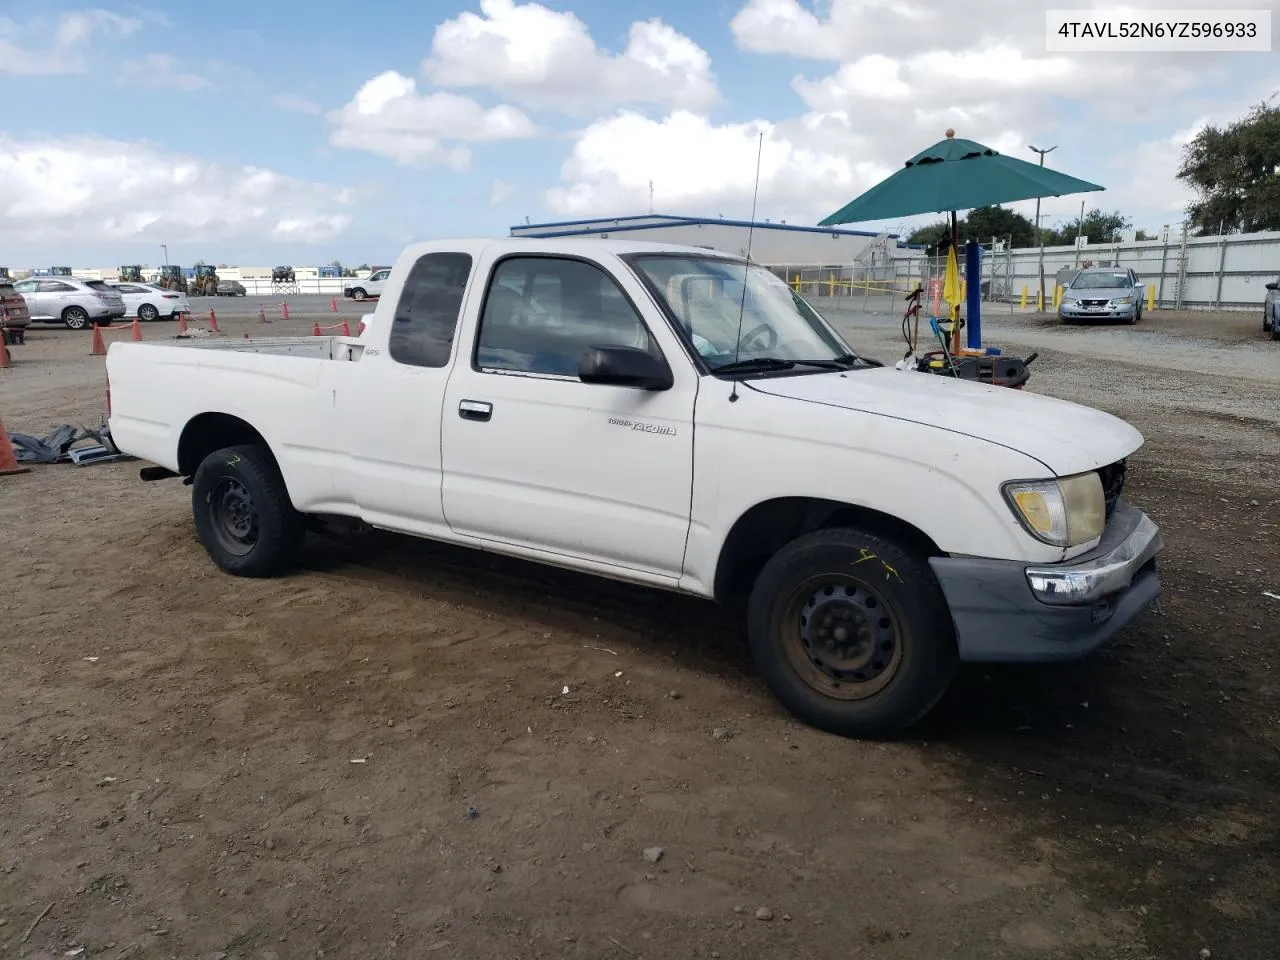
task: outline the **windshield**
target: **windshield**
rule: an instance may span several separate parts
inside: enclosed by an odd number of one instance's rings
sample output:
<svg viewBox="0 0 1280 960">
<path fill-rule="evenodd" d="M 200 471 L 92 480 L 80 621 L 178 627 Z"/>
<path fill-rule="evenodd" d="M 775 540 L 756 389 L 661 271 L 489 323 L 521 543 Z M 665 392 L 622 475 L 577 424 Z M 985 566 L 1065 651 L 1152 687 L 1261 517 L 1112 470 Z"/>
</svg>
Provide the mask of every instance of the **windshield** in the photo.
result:
<svg viewBox="0 0 1280 960">
<path fill-rule="evenodd" d="M 1107 272 L 1096 273 L 1082 272 L 1071 285 L 1071 289 L 1110 289 L 1130 286 L 1129 278 L 1126 273 Z"/>
<path fill-rule="evenodd" d="M 849 357 L 853 352 L 785 282 L 763 267 L 718 259 L 697 257 L 637 256 L 630 261 L 660 295 L 712 371 L 725 365 L 768 360 L 829 363 Z M 744 273 L 747 283 L 744 302 Z"/>
</svg>

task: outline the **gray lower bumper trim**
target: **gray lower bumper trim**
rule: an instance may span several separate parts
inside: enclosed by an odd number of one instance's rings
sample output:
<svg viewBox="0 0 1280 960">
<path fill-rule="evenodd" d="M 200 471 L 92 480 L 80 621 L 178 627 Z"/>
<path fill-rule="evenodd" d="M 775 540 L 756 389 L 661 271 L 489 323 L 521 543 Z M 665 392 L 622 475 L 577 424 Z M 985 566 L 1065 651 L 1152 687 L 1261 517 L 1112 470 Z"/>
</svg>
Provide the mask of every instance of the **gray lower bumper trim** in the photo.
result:
<svg viewBox="0 0 1280 960">
<path fill-rule="evenodd" d="M 1157 526 L 1139 510 L 1120 501 L 1100 545 L 1087 555 L 1064 565 L 1031 565 L 1019 562 L 963 557 L 934 557 L 930 562 L 949 604 L 956 631 L 961 659 L 972 661 L 1020 662 L 1074 659 L 1089 654 L 1144 611 L 1160 593 L 1155 557 L 1163 545 Z M 1031 570 L 1041 573 L 1085 572 L 1089 588 L 1088 595 L 1065 604 L 1063 594 L 1056 594 L 1053 603 L 1043 602 L 1032 588 Z"/>
</svg>

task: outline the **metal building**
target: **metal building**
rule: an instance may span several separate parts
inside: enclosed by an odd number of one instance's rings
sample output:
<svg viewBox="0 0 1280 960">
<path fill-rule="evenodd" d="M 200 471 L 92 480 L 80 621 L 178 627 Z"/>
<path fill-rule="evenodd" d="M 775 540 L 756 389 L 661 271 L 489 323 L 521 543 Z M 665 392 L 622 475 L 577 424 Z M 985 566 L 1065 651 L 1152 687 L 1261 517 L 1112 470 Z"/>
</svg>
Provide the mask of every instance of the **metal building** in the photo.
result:
<svg viewBox="0 0 1280 960">
<path fill-rule="evenodd" d="M 752 259 L 765 265 L 822 265 L 847 263 L 857 260 L 874 244 L 897 240 L 895 235 L 845 229 L 795 225 L 767 220 L 760 222 L 650 214 L 618 217 L 518 225 L 509 228 L 512 237 L 588 237 L 647 240 L 694 245 L 745 256 L 750 232 Z"/>
</svg>

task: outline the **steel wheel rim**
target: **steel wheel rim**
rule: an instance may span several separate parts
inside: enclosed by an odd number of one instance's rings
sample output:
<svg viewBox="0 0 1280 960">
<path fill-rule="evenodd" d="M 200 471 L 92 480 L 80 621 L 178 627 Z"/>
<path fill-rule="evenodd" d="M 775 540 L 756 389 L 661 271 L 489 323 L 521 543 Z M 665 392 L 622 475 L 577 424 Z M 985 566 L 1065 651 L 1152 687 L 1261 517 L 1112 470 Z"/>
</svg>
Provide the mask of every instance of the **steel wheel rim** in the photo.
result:
<svg viewBox="0 0 1280 960">
<path fill-rule="evenodd" d="M 893 604 L 880 592 L 860 578 L 844 574 L 829 574 L 809 579 L 795 588 L 787 602 L 782 621 L 783 644 L 789 664 L 809 687 L 832 698 L 845 701 L 862 700 L 878 694 L 892 681 L 901 667 L 905 637 L 903 621 Z"/>
<path fill-rule="evenodd" d="M 224 477 L 219 479 L 209 496 L 213 531 L 221 546 L 230 553 L 244 557 L 256 547 L 260 533 L 258 515 L 251 496 L 244 484 L 234 478 Z"/>
</svg>

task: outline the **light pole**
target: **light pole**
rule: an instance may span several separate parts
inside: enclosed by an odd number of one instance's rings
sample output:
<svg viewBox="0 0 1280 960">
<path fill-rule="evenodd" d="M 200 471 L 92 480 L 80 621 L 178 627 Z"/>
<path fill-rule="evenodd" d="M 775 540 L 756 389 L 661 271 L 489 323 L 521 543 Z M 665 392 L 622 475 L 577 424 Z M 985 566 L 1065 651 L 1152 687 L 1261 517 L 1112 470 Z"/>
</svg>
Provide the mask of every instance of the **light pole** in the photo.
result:
<svg viewBox="0 0 1280 960">
<path fill-rule="evenodd" d="M 1040 198 L 1037 197 L 1036 205 L 1035 224 L 1036 239 L 1039 246 L 1039 289 L 1038 306 L 1042 311 L 1044 302 L 1045 288 L 1044 263 L 1044 250 L 1043 239 L 1040 233 Z M 1041 149 L 1029 144 L 1029 149 L 1039 154 L 1039 166 L 1044 167 L 1044 155 L 1056 149 L 1057 144 L 1049 148 Z"/>
<path fill-rule="evenodd" d="M 166 268 L 169 264 L 167 244 L 161 244 L 162 249 L 164 252 L 164 260 Z"/>
</svg>

